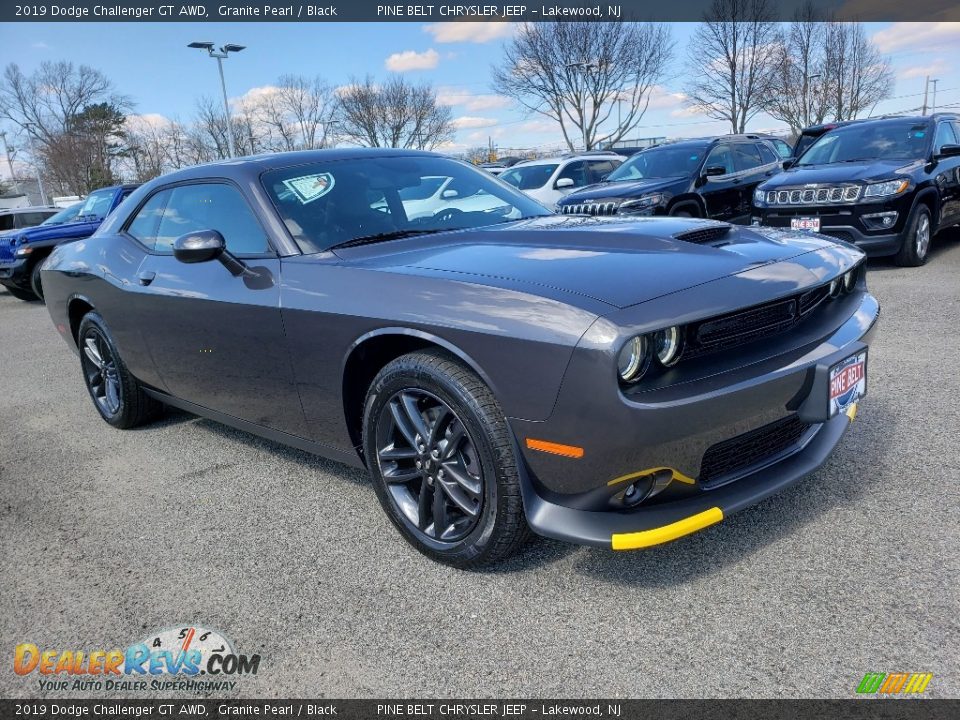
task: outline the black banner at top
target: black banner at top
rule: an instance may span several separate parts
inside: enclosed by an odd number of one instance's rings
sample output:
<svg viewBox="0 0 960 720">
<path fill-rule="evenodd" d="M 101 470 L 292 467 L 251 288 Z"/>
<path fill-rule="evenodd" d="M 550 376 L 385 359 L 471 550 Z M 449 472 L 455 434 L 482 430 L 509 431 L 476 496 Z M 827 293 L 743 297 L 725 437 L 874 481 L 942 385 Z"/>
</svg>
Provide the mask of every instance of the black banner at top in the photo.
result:
<svg viewBox="0 0 960 720">
<path fill-rule="evenodd" d="M 368 0 L 314 0 L 310 2 L 295 0 L 196 0 L 184 2 L 165 0 L 39 0 L 19 2 L 4 1 L 0 6 L 0 21 L 7 22 L 445 22 L 480 21 L 532 22 L 557 20 L 568 21 L 701 21 L 714 0 L 620 0 L 597 2 L 589 0 L 554 0 L 546 3 L 517 0 L 507 3 L 483 2 L 439 3 L 388 2 Z M 941 21 L 960 20 L 960 5 L 954 0 L 923 0 L 911 3 L 880 0 L 813 0 L 816 6 L 839 20 L 882 21 Z M 770 19 L 788 21 L 806 0 L 767 0 Z"/>
</svg>

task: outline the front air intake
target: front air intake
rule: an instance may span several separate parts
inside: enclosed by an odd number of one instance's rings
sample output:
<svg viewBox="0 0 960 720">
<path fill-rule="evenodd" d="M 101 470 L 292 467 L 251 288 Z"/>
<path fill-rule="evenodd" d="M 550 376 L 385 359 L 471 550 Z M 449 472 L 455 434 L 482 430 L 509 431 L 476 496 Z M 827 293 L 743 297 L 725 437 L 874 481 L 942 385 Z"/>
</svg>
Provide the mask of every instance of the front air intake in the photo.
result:
<svg viewBox="0 0 960 720">
<path fill-rule="evenodd" d="M 674 238 L 681 241 L 698 244 L 708 244 L 725 238 L 725 236 L 731 231 L 731 226 L 725 222 L 701 227 L 675 234 Z"/>
</svg>

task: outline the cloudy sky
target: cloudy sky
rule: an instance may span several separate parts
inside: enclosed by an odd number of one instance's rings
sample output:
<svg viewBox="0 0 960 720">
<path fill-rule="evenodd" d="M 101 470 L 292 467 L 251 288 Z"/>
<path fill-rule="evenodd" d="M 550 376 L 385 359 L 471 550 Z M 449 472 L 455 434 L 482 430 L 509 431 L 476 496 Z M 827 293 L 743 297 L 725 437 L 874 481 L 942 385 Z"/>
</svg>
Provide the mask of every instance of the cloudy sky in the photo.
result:
<svg viewBox="0 0 960 720">
<path fill-rule="evenodd" d="M 203 95 L 218 97 L 219 89 L 215 63 L 186 44 L 196 40 L 247 45 L 247 49 L 224 63 L 229 95 L 239 102 L 245 94 L 261 92 L 284 73 L 323 76 L 332 86 L 347 84 L 352 76 L 373 75 L 379 79 L 397 72 L 414 81 L 428 81 L 438 88 L 441 101 L 451 106 L 458 130 L 452 150 L 486 144 L 489 136 L 502 147 L 558 147 L 561 138 L 551 121 L 524 112 L 490 86 L 490 67 L 500 59 L 501 48 L 516 27 L 507 23 L 288 24 L 70 23 L 0 25 L 3 64 L 14 60 L 28 73 L 44 60 L 69 60 L 94 66 L 112 78 L 118 90 L 134 99 L 137 114 L 190 118 L 197 98 Z M 896 75 L 894 98 L 878 105 L 876 113 L 908 111 L 921 106 L 924 78 L 928 74 L 939 79 L 937 106 L 960 105 L 960 75 L 955 58 L 960 42 L 960 23 L 881 23 L 867 25 L 868 32 L 891 59 Z M 691 136 L 727 132 L 726 125 L 695 114 L 683 107 L 685 49 L 695 24 L 674 22 L 671 27 L 677 50 L 675 60 L 634 135 L 638 137 Z M 763 114 L 753 121 L 750 130 L 772 130 L 783 126 Z"/>
</svg>

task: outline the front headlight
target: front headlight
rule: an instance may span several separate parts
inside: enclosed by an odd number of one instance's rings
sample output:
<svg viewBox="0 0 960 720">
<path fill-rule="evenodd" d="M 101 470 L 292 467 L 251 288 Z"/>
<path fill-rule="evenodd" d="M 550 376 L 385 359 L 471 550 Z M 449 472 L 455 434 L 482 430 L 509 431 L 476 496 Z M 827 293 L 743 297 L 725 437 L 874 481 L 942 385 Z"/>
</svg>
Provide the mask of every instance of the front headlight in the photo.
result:
<svg viewBox="0 0 960 720">
<path fill-rule="evenodd" d="M 753 204 L 757 207 L 761 207 L 765 205 L 766 191 L 761 189 L 759 187 L 755 189 L 753 197 Z"/>
<path fill-rule="evenodd" d="M 679 327 L 675 326 L 659 331 L 655 334 L 654 339 L 655 346 L 658 359 L 663 366 L 668 367 L 676 363 L 680 355 L 681 335 Z"/>
<path fill-rule="evenodd" d="M 854 267 L 843 276 L 843 287 L 845 292 L 849 293 L 853 291 L 856 285 L 858 271 L 860 267 Z"/>
<path fill-rule="evenodd" d="M 900 179 L 870 184 L 865 187 L 863 195 L 864 198 L 875 198 L 884 197 L 901 194 L 909 188 L 910 180 L 903 178 Z"/>
<path fill-rule="evenodd" d="M 644 210 L 661 204 L 664 200 L 664 195 L 661 193 L 653 193 L 637 199 L 625 201 L 619 205 L 618 212 L 623 213 L 629 213 Z"/>
<path fill-rule="evenodd" d="M 14 255 L 15 257 L 20 258 L 26 257 L 28 255 L 33 251 L 33 247 L 28 245 L 23 245 L 25 246 L 20 246 L 15 250 Z"/>
<path fill-rule="evenodd" d="M 618 356 L 618 373 L 621 380 L 626 383 L 634 383 L 640 380 L 649 365 L 649 343 L 646 336 L 635 336 L 625 343 Z"/>
</svg>

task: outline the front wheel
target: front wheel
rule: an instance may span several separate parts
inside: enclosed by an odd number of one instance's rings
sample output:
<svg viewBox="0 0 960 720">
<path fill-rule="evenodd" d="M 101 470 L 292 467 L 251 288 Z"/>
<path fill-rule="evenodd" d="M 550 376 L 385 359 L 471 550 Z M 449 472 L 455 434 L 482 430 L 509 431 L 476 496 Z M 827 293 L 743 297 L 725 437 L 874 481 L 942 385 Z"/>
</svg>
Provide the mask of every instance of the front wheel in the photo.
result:
<svg viewBox="0 0 960 720">
<path fill-rule="evenodd" d="M 146 394 L 138 380 L 131 375 L 120 357 L 112 337 L 101 316 L 95 312 L 89 312 L 81 321 L 78 331 L 78 345 L 80 350 L 81 366 L 85 384 L 97 410 L 105 421 L 114 427 L 125 429 L 144 424 L 157 416 L 162 408 L 161 404 Z"/>
<path fill-rule="evenodd" d="M 926 263 L 931 239 L 933 234 L 932 220 L 930 211 L 925 204 L 917 204 L 908 222 L 900 250 L 894 258 L 895 263 L 900 266 L 917 267 Z"/>
<path fill-rule="evenodd" d="M 403 356 L 383 367 L 369 389 L 364 410 L 364 447 L 376 494 L 391 521 L 416 549 L 433 559 L 462 569 L 498 562 L 514 553 L 530 535 L 523 512 L 517 461 L 506 420 L 489 388 L 471 370 L 441 351 L 424 351 Z"/>
<path fill-rule="evenodd" d="M 34 301 L 38 299 L 36 295 L 31 291 L 10 286 L 5 286 L 5 289 L 15 298 L 25 301 Z"/>
</svg>

